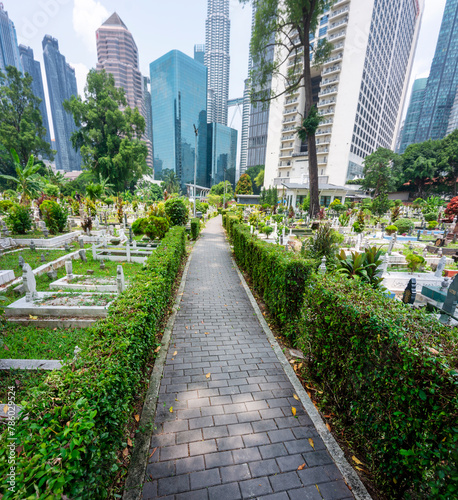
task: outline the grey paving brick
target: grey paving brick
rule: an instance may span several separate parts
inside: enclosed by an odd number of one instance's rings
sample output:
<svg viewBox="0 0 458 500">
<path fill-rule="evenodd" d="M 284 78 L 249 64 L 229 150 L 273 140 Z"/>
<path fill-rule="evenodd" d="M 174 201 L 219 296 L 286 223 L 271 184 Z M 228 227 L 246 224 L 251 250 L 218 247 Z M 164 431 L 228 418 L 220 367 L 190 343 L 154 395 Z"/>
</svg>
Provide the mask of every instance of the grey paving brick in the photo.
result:
<svg viewBox="0 0 458 500">
<path fill-rule="evenodd" d="M 205 462 L 207 468 L 219 467 L 231 465 L 234 463 L 231 451 L 227 451 L 221 452 L 221 451 L 217 453 L 213 453 L 205 455 Z"/>
<path fill-rule="evenodd" d="M 177 445 L 166 447 L 160 449 L 160 460 L 162 461 L 167 460 L 171 460 L 179 458 L 183 458 L 188 456 L 188 448 L 187 444 L 180 444 L 182 445 Z"/>
<path fill-rule="evenodd" d="M 240 465 L 235 465 L 221 468 L 220 471 L 223 484 L 227 482 L 239 481 L 251 478 L 250 470 L 247 464 L 238 464 Z"/>
<path fill-rule="evenodd" d="M 282 429 L 280 430 L 276 430 L 270 431 L 269 430 L 268 435 L 272 443 L 283 442 L 289 441 L 295 439 L 293 433 L 288 429 Z"/>
<path fill-rule="evenodd" d="M 160 462 L 148 465 L 146 471 L 146 477 L 151 480 L 160 478 L 165 477 L 169 477 L 175 475 L 175 464 L 172 460 L 167 462 Z"/>
<path fill-rule="evenodd" d="M 272 444 L 263 446 L 259 446 L 259 450 L 261 454 L 263 459 L 273 458 L 288 455 L 288 453 L 283 443 L 275 443 L 277 444 Z"/>
<path fill-rule="evenodd" d="M 291 472 L 283 473 L 271 476 L 269 478 L 272 487 L 275 492 L 287 490 L 296 488 L 301 486 L 301 482 L 296 472 Z"/>
<path fill-rule="evenodd" d="M 158 480 L 158 495 L 161 496 L 171 495 L 187 491 L 190 489 L 189 475 L 181 475 L 168 478 L 163 478 Z"/>
<path fill-rule="evenodd" d="M 312 452 L 302 454 L 306 462 L 309 467 L 313 467 L 319 465 L 323 465 L 334 464 L 330 456 L 327 451 L 310 451 Z"/>
<path fill-rule="evenodd" d="M 176 434 L 176 443 L 179 444 L 187 443 L 202 440 L 202 430 L 200 429 L 195 429 L 193 430 L 188 431 L 184 431 L 177 433 Z"/>
<path fill-rule="evenodd" d="M 176 466 L 176 474 L 178 475 L 201 470 L 205 469 L 204 457 L 202 456 L 194 456 L 187 458 L 177 460 L 175 464 Z"/>
<path fill-rule="evenodd" d="M 190 456 L 216 452 L 217 451 L 215 439 L 208 440 L 195 442 L 189 444 Z"/>
<path fill-rule="evenodd" d="M 351 495 L 350 491 L 344 482 L 345 481 L 339 480 L 341 481 L 335 481 L 324 483 L 319 486 L 321 494 L 326 500 L 339 500 L 347 498 Z"/>
<path fill-rule="evenodd" d="M 261 456 L 259 451 L 257 447 L 250 447 L 252 448 L 247 448 L 235 450 L 232 452 L 234 460 L 234 463 L 245 463 L 260 460 Z"/>
<path fill-rule="evenodd" d="M 320 494 L 315 486 L 309 486 L 301 488 L 292 490 L 291 489 L 288 493 L 290 500 L 323 500 L 323 498 Z"/>
<path fill-rule="evenodd" d="M 304 464 L 305 462 L 301 454 L 294 455 L 290 455 L 277 458 L 277 462 L 282 473 L 283 472 L 294 471 L 298 469 L 298 467 Z"/>
<path fill-rule="evenodd" d="M 240 500 L 242 497 L 240 491 L 239 484 L 236 482 L 232 483 L 224 484 L 223 485 L 211 487 L 208 489 L 209 499 L 212 500 Z"/>
<path fill-rule="evenodd" d="M 175 495 L 175 500 L 207 500 L 208 498 L 208 493 L 207 489 L 199 489 L 201 490 L 190 491 L 183 493 Z"/>
<path fill-rule="evenodd" d="M 261 461 L 251 462 L 248 464 L 252 477 L 256 477 L 267 476 L 281 472 L 275 459 L 266 459 Z"/>
<path fill-rule="evenodd" d="M 265 494 L 272 493 L 272 489 L 270 484 L 266 476 L 258 478 L 240 482 L 239 484 L 242 494 L 243 498 L 255 498 Z"/>
<path fill-rule="evenodd" d="M 206 470 L 198 472 L 194 472 L 190 474 L 191 488 L 194 489 L 206 488 L 212 486 L 217 485 L 221 483 L 221 479 L 219 469 L 209 469 L 211 470 Z"/>
<path fill-rule="evenodd" d="M 234 437 L 221 438 L 216 440 L 218 448 L 219 451 L 223 451 L 236 449 L 241 448 L 244 446 L 242 439 L 240 436 L 232 436 Z"/>
</svg>

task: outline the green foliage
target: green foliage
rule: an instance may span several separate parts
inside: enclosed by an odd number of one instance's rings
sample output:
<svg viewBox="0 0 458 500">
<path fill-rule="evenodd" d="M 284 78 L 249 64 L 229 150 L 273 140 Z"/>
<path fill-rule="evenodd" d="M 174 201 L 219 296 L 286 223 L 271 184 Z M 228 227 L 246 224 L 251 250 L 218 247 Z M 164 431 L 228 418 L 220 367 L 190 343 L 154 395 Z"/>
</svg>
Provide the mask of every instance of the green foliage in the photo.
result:
<svg viewBox="0 0 458 500">
<path fill-rule="evenodd" d="M 379 287 L 382 281 L 381 277 L 377 276 L 379 266 L 382 262 L 381 258 L 382 252 L 380 249 L 375 246 L 365 250 L 364 253 L 352 252 L 348 257 L 343 249 L 338 256 L 337 272 L 351 279 L 358 279 L 370 285 L 375 288 Z"/>
<path fill-rule="evenodd" d="M 29 208 L 25 206 L 17 204 L 12 205 L 8 211 L 8 215 L 6 219 L 6 224 L 13 234 L 26 234 L 32 227 L 32 217 L 31 212 Z"/>
<path fill-rule="evenodd" d="M 208 210 L 209 206 L 209 204 L 205 202 L 203 202 L 197 201 L 196 206 L 196 210 L 201 212 L 202 214 L 206 214 Z"/>
<path fill-rule="evenodd" d="M 260 199 L 260 203 L 261 205 L 266 204 L 270 206 L 276 206 L 278 202 L 278 192 L 276 187 L 270 187 L 266 189 L 264 187 L 261 191 Z"/>
<path fill-rule="evenodd" d="M 385 213 L 389 211 L 390 206 L 390 202 L 386 193 L 382 193 L 372 201 L 372 204 L 371 209 L 374 214 L 379 217 L 382 217 Z"/>
<path fill-rule="evenodd" d="M 60 192 L 58 187 L 52 184 L 47 184 L 44 188 L 44 193 L 48 196 L 56 198 L 59 196 Z"/>
<path fill-rule="evenodd" d="M 174 171 L 170 169 L 164 169 L 161 173 L 161 180 L 162 178 L 161 187 L 161 191 L 167 191 L 168 195 L 175 194 L 179 194 L 181 191 L 180 185 L 180 181 L 178 177 Z"/>
<path fill-rule="evenodd" d="M 103 194 L 103 189 L 101 185 L 97 183 L 92 183 L 92 182 L 86 185 L 86 194 L 88 198 L 92 201 L 93 201 L 97 200 L 101 198 Z"/>
<path fill-rule="evenodd" d="M 426 260 L 420 255 L 415 255 L 417 254 L 409 253 L 405 258 L 407 262 L 407 267 L 413 272 L 415 272 L 422 268 L 423 268 L 426 263 Z"/>
<path fill-rule="evenodd" d="M 0 213 L 5 213 L 7 212 L 9 208 L 10 208 L 15 204 L 10 200 L 0 200 Z"/>
<path fill-rule="evenodd" d="M 50 233 L 53 234 L 62 233 L 64 230 L 67 223 L 68 213 L 67 209 L 62 208 L 56 201 L 45 200 L 39 207 Z"/>
<path fill-rule="evenodd" d="M 456 332 L 439 324 L 436 318 L 420 310 L 413 310 L 358 281 L 344 279 L 338 276 L 323 275 L 305 287 L 303 307 L 298 331 L 299 343 L 307 359 L 308 376 L 320 387 L 326 387 L 324 395 L 328 411 L 333 411 L 342 427 L 351 428 L 353 446 L 360 452 L 358 456 L 372 471 L 371 477 L 385 498 L 433 498 L 439 500 L 446 500 L 458 497 L 458 443 L 457 420 L 458 409 Z"/>
<path fill-rule="evenodd" d="M 131 227 L 132 229 L 133 234 L 137 236 L 144 234 L 145 234 L 145 230 L 148 223 L 147 222 L 148 218 L 139 218 L 133 222 Z"/>
<path fill-rule="evenodd" d="M 395 225 L 397 228 L 397 232 L 400 234 L 406 233 L 414 229 L 414 224 L 411 220 L 403 218 L 396 221 Z"/>
<path fill-rule="evenodd" d="M 262 227 L 262 233 L 266 235 L 266 237 L 268 237 L 273 233 L 274 229 L 272 226 L 266 225 Z"/>
<path fill-rule="evenodd" d="M 398 205 L 396 205 L 391 208 L 391 223 L 394 223 L 399 219 L 401 211 L 400 210 L 400 206 Z"/>
<path fill-rule="evenodd" d="M 192 219 L 191 220 L 191 237 L 194 241 L 195 240 L 198 238 L 200 230 L 200 221 L 198 218 L 194 218 Z"/>
<path fill-rule="evenodd" d="M 431 221 L 437 222 L 437 221 L 439 214 L 438 212 L 425 212 L 423 215 L 426 222 L 433 222 Z M 450 220 L 454 220 L 452 216 Z M 446 215 L 448 215 L 447 212 Z"/>
<path fill-rule="evenodd" d="M 165 211 L 170 220 L 172 226 L 181 225 L 185 225 L 188 220 L 188 209 L 183 199 L 181 198 L 174 198 L 172 199 L 168 199 L 165 203 Z"/>
<path fill-rule="evenodd" d="M 28 395 L 23 414 L 28 416 L 28 420 L 18 419 L 14 435 L 22 447 L 21 454 L 16 457 L 16 493 L 5 491 L 3 500 L 25 498 L 90 498 L 105 499 L 108 495 L 108 487 L 119 470 L 117 454 L 126 447 L 126 430 L 132 410 L 138 403 L 138 396 L 152 352 L 156 345 L 158 331 L 168 310 L 176 277 L 185 253 L 185 230 L 177 227 L 172 228 L 156 251 L 149 257 L 143 270 L 138 272 L 130 286 L 109 309 L 108 316 L 90 328 L 87 341 L 83 346 L 77 361 L 51 373 L 47 379 Z M 0 472 L 4 478 L 10 467 L 8 463 L 7 430 L 2 429 L 0 452 Z"/>
<path fill-rule="evenodd" d="M 386 234 L 390 235 L 396 233 L 398 231 L 398 227 L 395 225 L 388 225 L 385 229 Z"/>
<path fill-rule="evenodd" d="M 260 194 L 260 191 L 263 184 L 263 178 L 261 183 L 259 185 L 256 180 L 260 174 L 265 169 L 264 165 L 255 165 L 257 166 L 252 166 L 247 168 L 245 172 L 245 173 L 249 175 L 252 181 L 253 185 L 253 194 L 258 195 Z"/>
<path fill-rule="evenodd" d="M 210 192 L 211 195 L 217 195 L 221 197 L 221 200 L 223 197 L 225 192 L 225 197 L 226 201 L 231 200 L 233 197 L 233 190 L 232 186 L 230 182 L 226 180 L 225 182 L 221 182 L 217 184 L 212 186 Z"/>
<path fill-rule="evenodd" d="M 338 245 L 341 241 L 339 233 L 333 230 L 330 221 L 326 223 L 321 223 L 316 231 L 315 236 L 310 238 L 306 249 L 306 257 L 315 261 L 317 268 L 323 257 L 326 257 L 327 262 L 327 266 L 334 266 L 338 247 Z"/>
<path fill-rule="evenodd" d="M 310 196 L 308 193 L 304 200 L 302 206 L 302 210 L 306 212 L 308 212 L 310 207 Z"/>
<path fill-rule="evenodd" d="M 364 231 L 365 227 L 365 217 L 364 210 L 360 209 L 357 215 L 357 219 L 353 224 L 353 228 L 356 233 L 361 233 Z"/>
<path fill-rule="evenodd" d="M 300 127 L 296 127 L 296 132 L 301 141 L 306 142 L 309 136 L 314 136 L 319 125 L 321 121 L 321 117 L 318 112 L 317 108 L 314 104 L 310 109 L 307 116 L 303 120 Z"/>
<path fill-rule="evenodd" d="M 166 218 L 162 217 L 149 216 L 147 220 L 147 224 L 144 230 L 144 234 L 148 236 L 151 240 L 164 238 L 165 235 L 169 229 L 169 223 Z"/>
<path fill-rule="evenodd" d="M 106 205 L 110 206 L 114 204 L 114 202 L 113 198 L 109 197 L 108 197 L 103 200 L 103 201 Z"/>
<path fill-rule="evenodd" d="M 427 225 L 428 229 L 432 230 L 436 229 L 436 228 L 438 225 L 437 221 L 435 220 L 431 221 L 429 221 Z"/>
<path fill-rule="evenodd" d="M 240 177 L 236 187 L 235 192 L 237 194 L 242 194 L 248 195 L 253 194 L 253 191 L 251 179 L 249 175 L 245 173 L 240 176 Z"/>
<path fill-rule="evenodd" d="M 339 216 L 339 223 L 342 227 L 346 227 L 349 223 L 350 219 L 350 214 L 348 213 L 344 213 Z"/>
<path fill-rule="evenodd" d="M 146 161 L 147 147 L 141 139 L 145 129 L 145 121 L 136 107 L 134 110 L 127 106 L 124 89 L 115 87 L 114 76 L 103 71 L 99 72 L 93 69 L 88 74 L 84 100 L 79 96 L 74 96 L 68 101 L 63 102 L 65 109 L 73 115 L 77 130 L 72 136 L 73 147 L 80 149 L 84 164 L 84 168 L 95 173 L 97 178 L 101 177 L 111 183 L 117 192 L 130 189 L 138 179 L 148 172 Z"/>
<path fill-rule="evenodd" d="M 255 287 L 262 296 L 269 310 L 279 324 L 284 325 L 296 319 L 302 305 L 304 288 L 314 266 L 314 262 L 307 261 L 292 252 L 285 252 L 283 248 L 260 240 L 250 234 L 248 226 L 240 224 L 232 218 L 232 226 L 229 233 L 234 246 L 235 259 L 242 268 L 247 271 L 253 281 Z M 226 218 L 226 229 L 229 222 Z"/>
<path fill-rule="evenodd" d="M 402 156 L 402 179 L 400 184 L 410 182 L 412 185 L 417 196 L 422 197 L 426 192 L 427 182 L 437 175 L 438 158 L 440 151 L 440 141 L 429 140 L 422 143 L 410 144 Z"/>
<path fill-rule="evenodd" d="M 346 210 L 345 206 L 343 205 L 339 199 L 335 199 L 329 206 L 329 210 L 330 209 L 336 212 L 342 212 Z"/>
<path fill-rule="evenodd" d="M 399 162 L 400 160 L 399 156 L 390 150 L 385 148 L 378 148 L 375 152 L 367 156 L 364 161 L 364 169 L 363 171 L 364 177 L 361 181 L 361 185 L 366 189 L 370 189 L 375 197 L 393 190 L 396 184 L 396 175 L 394 172 L 394 163 Z"/>
</svg>

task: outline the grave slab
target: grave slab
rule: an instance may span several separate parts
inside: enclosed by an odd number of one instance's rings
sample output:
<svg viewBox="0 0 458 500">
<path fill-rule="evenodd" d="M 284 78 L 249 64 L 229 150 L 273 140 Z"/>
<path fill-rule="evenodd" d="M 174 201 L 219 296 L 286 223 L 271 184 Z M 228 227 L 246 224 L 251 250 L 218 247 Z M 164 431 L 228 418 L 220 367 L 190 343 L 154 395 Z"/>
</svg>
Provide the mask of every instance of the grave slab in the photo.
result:
<svg viewBox="0 0 458 500">
<path fill-rule="evenodd" d="M 62 364 L 61 361 L 55 360 L 47 360 L 25 359 L 0 359 L 0 370 L 8 370 L 12 369 L 15 370 L 19 369 L 24 370 L 57 370 L 62 368 Z"/>
<path fill-rule="evenodd" d="M 15 275 L 13 270 L 0 270 L 0 285 L 2 285 L 9 282 L 14 280 L 15 279 Z"/>
<path fill-rule="evenodd" d="M 115 280 L 96 278 L 80 275 L 73 275 L 73 280 L 68 280 L 68 275 L 50 284 L 50 289 L 57 290 L 83 290 L 89 292 L 117 292 L 117 286 Z"/>
</svg>

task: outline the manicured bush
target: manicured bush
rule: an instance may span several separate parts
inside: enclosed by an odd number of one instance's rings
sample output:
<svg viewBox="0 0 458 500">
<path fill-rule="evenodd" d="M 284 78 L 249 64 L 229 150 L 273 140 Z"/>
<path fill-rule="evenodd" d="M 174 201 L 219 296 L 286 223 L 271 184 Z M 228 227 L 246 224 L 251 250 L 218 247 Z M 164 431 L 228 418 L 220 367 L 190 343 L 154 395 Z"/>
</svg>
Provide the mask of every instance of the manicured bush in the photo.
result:
<svg viewBox="0 0 458 500">
<path fill-rule="evenodd" d="M 432 230 L 437 229 L 435 228 L 439 225 L 438 224 L 436 220 L 432 221 L 429 221 L 427 225 L 428 229 Z"/>
<path fill-rule="evenodd" d="M 418 271 L 419 269 L 423 268 L 426 263 L 426 260 L 421 255 L 417 255 L 412 253 L 408 254 L 405 258 L 408 264 L 407 265 L 408 269 L 414 272 Z"/>
<path fill-rule="evenodd" d="M 8 200 L 0 200 L 0 213 L 5 213 L 7 212 L 9 208 L 11 208 L 14 204 L 12 201 Z"/>
<path fill-rule="evenodd" d="M 146 218 L 140 218 L 135 221 L 132 225 L 132 230 L 135 235 L 139 235 L 143 234 L 148 236 L 151 240 L 158 239 L 162 239 L 165 235 L 169 229 L 169 224 L 167 219 L 163 217 L 156 217 L 151 215 Z"/>
<path fill-rule="evenodd" d="M 403 218 L 405 219 L 400 219 L 396 221 L 395 226 L 397 227 L 399 235 L 400 234 L 406 233 L 410 230 L 414 230 L 414 224 L 411 220 L 407 219 Z"/>
<path fill-rule="evenodd" d="M 185 225 L 188 220 L 188 209 L 183 199 L 181 198 L 174 198 L 168 199 L 165 203 L 165 211 L 170 220 L 171 225 Z"/>
<path fill-rule="evenodd" d="M 28 420 L 18 419 L 15 429 L 16 444 L 21 447 L 16 456 L 16 493 L 3 490 L 3 500 L 32 498 L 49 499 L 103 499 L 108 497 L 108 486 L 119 469 L 117 454 L 126 447 L 126 427 L 138 396 L 146 365 L 157 342 L 156 335 L 170 304 L 175 280 L 185 253 L 185 230 L 177 227 L 170 230 L 159 247 L 148 259 L 144 268 L 133 279 L 131 285 L 116 301 L 109 310 L 108 317 L 91 327 L 89 338 L 75 363 L 66 365 L 59 371 L 52 372 L 43 383 L 31 392 L 27 401 L 22 402 Z M 11 468 L 8 462 L 8 431 L 3 428 L 0 446 L 0 473 L 4 479 Z"/>
<path fill-rule="evenodd" d="M 250 234 L 250 229 L 245 225 L 233 222 L 231 228 L 231 238 L 233 243 L 236 262 L 250 275 L 255 287 L 262 296 L 269 310 L 279 324 L 284 325 L 294 321 L 299 314 L 303 299 L 303 294 L 306 283 L 314 267 L 314 262 L 303 259 L 292 252 L 288 252 L 282 247 L 265 242 Z"/>
<path fill-rule="evenodd" d="M 435 221 L 436 223 L 439 215 L 439 213 L 438 212 L 432 211 L 433 212 L 428 212 L 424 213 L 424 218 L 426 222 L 430 222 Z M 453 214 L 450 219 L 450 221 L 453 221 L 453 216 L 454 218 Z M 447 215 L 447 210 L 446 213 Z"/>
<path fill-rule="evenodd" d="M 42 214 L 44 220 L 51 234 L 56 234 L 60 232 L 63 232 L 67 223 L 68 211 L 64 209 L 55 201 L 45 200 L 39 207 Z"/>
<path fill-rule="evenodd" d="M 147 218 L 139 218 L 133 222 L 131 227 L 134 234 L 134 235 L 138 236 L 144 234 L 147 224 Z"/>
<path fill-rule="evenodd" d="M 354 447 L 360 451 L 359 457 L 375 474 L 373 478 L 387 498 L 431 498 L 442 500 L 458 498 L 458 355 L 456 334 L 453 329 L 441 326 L 435 317 L 420 310 L 414 310 L 359 282 L 332 275 L 325 275 L 309 282 L 304 289 L 304 299 L 298 331 L 298 343 L 309 361 L 307 365 L 308 374 L 318 386 L 326 387 L 323 397 L 329 411 L 333 411 L 343 427 L 350 429 Z"/>
<path fill-rule="evenodd" d="M 25 206 L 17 204 L 12 205 L 8 211 L 8 215 L 6 219 L 6 223 L 9 228 L 13 234 L 25 234 L 31 229 L 32 225 L 32 218 L 30 208 Z"/>
<path fill-rule="evenodd" d="M 191 238 L 195 241 L 198 237 L 200 229 L 200 222 L 198 218 L 193 218 L 191 221 Z"/>
<path fill-rule="evenodd" d="M 390 235 L 396 233 L 398 229 L 396 225 L 388 225 L 385 229 L 386 234 Z"/>
</svg>

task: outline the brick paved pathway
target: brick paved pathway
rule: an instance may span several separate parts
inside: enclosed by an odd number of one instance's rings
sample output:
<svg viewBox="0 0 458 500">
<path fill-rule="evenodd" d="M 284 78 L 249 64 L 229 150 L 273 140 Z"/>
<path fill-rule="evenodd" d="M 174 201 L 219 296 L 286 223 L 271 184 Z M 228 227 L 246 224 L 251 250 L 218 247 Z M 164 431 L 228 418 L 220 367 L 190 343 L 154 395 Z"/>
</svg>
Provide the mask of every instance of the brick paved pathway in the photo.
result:
<svg viewBox="0 0 458 500">
<path fill-rule="evenodd" d="M 194 500 L 232 500 L 250 498 L 281 500 L 349 499 L 353 498 L 301 404 L 293 398 L 293 389 L 263 331 L 233 266 L 219 217 L 210 221 L 194 249 L 180 308 L 176 318 L 160 391 L 143 494 L 143 499 L 160 498 Z M 293 405 L 297 410 L 296 418 L 291 414 Z"/>
</svg>

